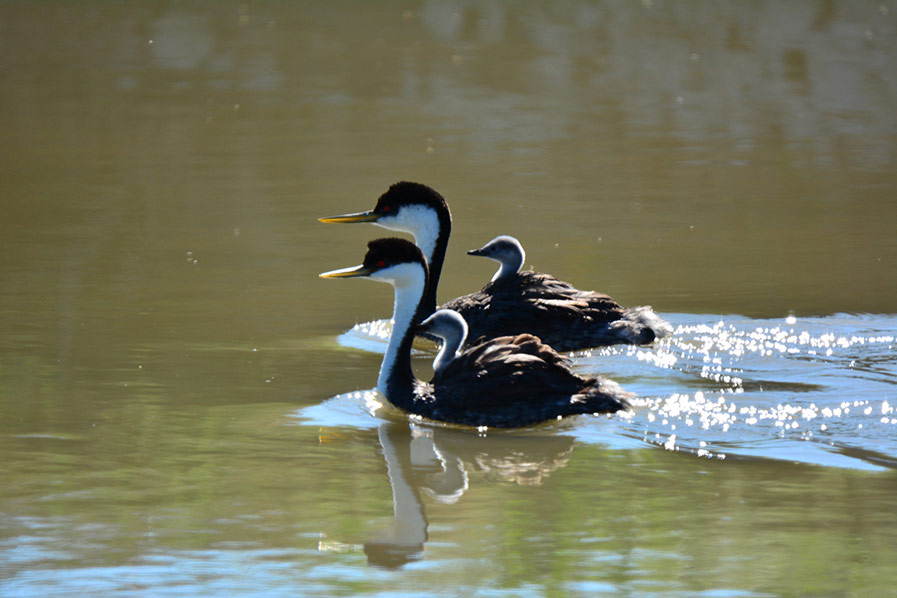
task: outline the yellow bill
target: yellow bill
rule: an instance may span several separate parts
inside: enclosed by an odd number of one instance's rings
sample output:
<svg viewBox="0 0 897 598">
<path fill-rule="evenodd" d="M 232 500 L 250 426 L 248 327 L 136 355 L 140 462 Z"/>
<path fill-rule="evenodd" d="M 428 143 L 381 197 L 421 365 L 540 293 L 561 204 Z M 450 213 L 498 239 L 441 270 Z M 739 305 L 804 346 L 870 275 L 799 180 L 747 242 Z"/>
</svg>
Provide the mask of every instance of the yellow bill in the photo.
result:
<svg viewBox="0 0 897 598">
<path fill-rule="evenodd" d="M 358 266 L 343 268 L 330 271 L 319 274 L 319 277 L 324 278 L 337 278 L 360 277 L 367 276 L 371 274 L 373 270 L 363 265 L 358 265 Z"/>
<path fill-rule="evenodd" d="M 380 216 L 373 211 L 362 212 L 321 218 L 319 218 L 319 222 L 330 223 L 347 223 L 370 222 L 375 222 Z"/>
</svg>

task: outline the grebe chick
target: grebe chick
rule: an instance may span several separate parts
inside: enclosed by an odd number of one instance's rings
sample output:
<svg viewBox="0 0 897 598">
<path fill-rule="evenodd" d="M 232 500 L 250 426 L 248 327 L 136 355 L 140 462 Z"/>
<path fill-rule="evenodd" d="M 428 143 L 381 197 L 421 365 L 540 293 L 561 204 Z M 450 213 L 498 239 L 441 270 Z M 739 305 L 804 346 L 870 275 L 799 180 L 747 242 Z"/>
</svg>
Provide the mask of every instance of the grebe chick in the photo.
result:
<svg viewBox="0 0 897 598">
<path fill-rule="evenodd" d="M 468 327 L 462 316 L 453 310 L 441 309 L 435 312 L 418 325 L 417 332 L 428 333 L 440 339 L 442 344 L 433 362 L 433 369 L 435 374 L 439 375 L 451 361 L 460 355 L 460 349 L 466 341 L 468 334 Z"/>
<path fill-rule="evenodd" d="M 672 328 L 649 307 L 623 308 L 608 295 L 592 291 L 582 291 L 550 275 L 531 271 L 521 271 L 525 256 L 524 249 L 517 239 L 507 234 L 495 238 L 479 249 L 467 251 L 469 255 L 481 256 L 498 261 L 501 265 L 491 281 L 480 291 L 450 301 L 444 307 L 456 310 L 466 319 L 472 335 L 480 334 L 491 335 L 520 333 L 524 331 L 534 334 L 559 351 L 570 351 L 590 347 L 623 343 L 646 344 L 671 334 Z"/>
<path fill-rule="evenodd" d="M 498 279 L 514 276 L 522 269 L 525 261 L 525 251 L 517 239 L 508 235 L 500 235 L 489 242 L 481 248 L 467 251 L 468 255 L 485 257 L 500 262 L 500 267 L 489 282 L 494 282 Z"/>
<path fill-rule="evenodd" d="M 628 408 L 628 401 L 633 395 L 624 391 L 613 381 L 579 376 L 557 352 L 530 334 L 476 341 L 441 364 L 430 383 L 417 380 L 411 366 L 411 347 L 415 332 L 414 324 L 421 321 L 425 308 L 428 270 L 426 260 L 418 247 L 406 240 L 392 238 L 371 241 L 362 265 L 322 273 L 323 278 L 365 277 L 392 284 L 394 288 L 393 328 L 378 376 L 377 389 L 394 405 L 408 412 L 435 420 L 472 426 L 517 427 L 530 425 L 568 415 L 595 413 L 611 413 Z M 439 316 L 424 326 L 434 333 L 444 332 L 452 339 L 463 337 L 463 329 L 451 331 L 452 321 Z"/>
<path fill-rule="evenodd" d="M 456 310 L 463 316 L 469 326 L 469 338 L 492 337 L 528 332 L 536 335 L 559 351 L 569 351 L 623 343 L 648 344 L 671 333 L 672 328 L 648 307 L 623 308 L 607 295 L 581 291 L 549 275 L 530 272 L 517 272 L 523 264 L 524 255 L 522 247 L 517 243 L 521 253 L 517 270 L 510 261 L 482 290 L 447 302 L 442 307 Z M 370 222 L 388 229 L 411 234 L 427 258 L 430 272 L 423 317 L 437 310 L 436 293 L 451 231 L 451 213 L 445 200 L 437 191 L 423 184 L 403 181 L 393 184 L 378 200 L 374 210 L 319 219 L 323 222 L 349 223 L 356 222 Z"/>
</svg>

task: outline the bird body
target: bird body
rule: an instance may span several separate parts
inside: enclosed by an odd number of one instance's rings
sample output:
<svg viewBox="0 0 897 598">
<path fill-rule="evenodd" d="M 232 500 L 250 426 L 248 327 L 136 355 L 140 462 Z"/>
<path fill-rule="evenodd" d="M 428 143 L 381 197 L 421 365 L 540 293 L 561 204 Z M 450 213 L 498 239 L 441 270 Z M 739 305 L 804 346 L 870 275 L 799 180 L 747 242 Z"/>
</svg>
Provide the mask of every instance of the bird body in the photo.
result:
<svg viewBox="0 0 897 598">
<path fill-rule="evenodd" d="M 468 251 L 470 255 L 480 256 L 499 261 L 500 267 L 490 282 L 479 291 L 449 301 L 443 307 L 459 312 L 468 324 L 471 336 L 531 332 L 559 351 L 570 351 L 588 347 L 610 345 L 621 343 L 646 344 L 671 333 L 671 328 L 648 307 L 623 308 L 606 294 L 593 291 L 583 291 L 548 274 L 520 270 L 526 257 L 523 247 L 515 237 L 501 235 L 479 249 Z"/>
<path fill-rule="evenodd" d="M 458 339 L 433 328 L 431 322 L 438 318 L 454 317 L 459 329 L 464 320 L 458 313 L 447 309 L 439 309 L 418 327 L 444 339 L 445 344 L 436 359 L 443 357 L 444 363 L 433 368 L 432 395 L 440 413 L 449 412 L 453 418 L 475 423 L 488 413 L 494 427 L 512 427 L 519 422 L 534 423 L 573 414 L 615 412 L 628 406 L 627 398 L 632 397 L 612 381 L 584 377 L 573 372 L 568 361 L 533 334 L 523 334 L 489 339 L 482 337 L 458 351 Z"/>
<path fill-rule="evenodd" d="M 422 329 L 449 341 L 437 360 L 433 380 L 429 383 L 417 379 L 413 373 L 410 356 L 412 340 L 426 310 L 427 268 L 426 259 L 415 245 L 403 239 L 379 239 L 371 242 L 362 265 L 321 274 L 326 278 L 363 276 L 392 284 L 395 290 L 394 324 L 378 377 L 377 389 L 394 405 L 411 413 L 436 420 L 472 426 L 503 427 L 520 427 L 574 414 L 611 413 L 627 408 L 630 395 L 611 381 L 579 376 L 557 352 L 531 334 L 476 340 L 460 351 L 465 335 L 463 327 L 457 324 L 458 313 L 447 316 L 441 311 L 421 323 Z"/>
</svg>

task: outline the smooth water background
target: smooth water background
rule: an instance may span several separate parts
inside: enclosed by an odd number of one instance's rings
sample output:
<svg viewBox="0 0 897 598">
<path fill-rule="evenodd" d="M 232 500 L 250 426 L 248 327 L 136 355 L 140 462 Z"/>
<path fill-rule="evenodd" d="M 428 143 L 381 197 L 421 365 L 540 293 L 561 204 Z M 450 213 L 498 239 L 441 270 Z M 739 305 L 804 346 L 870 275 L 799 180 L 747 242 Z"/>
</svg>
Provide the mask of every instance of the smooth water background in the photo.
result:
<svg viewBox="0 0 897 598">
<path fill-rule="evenodd" d="M 467 596 L 887 596 L 897 587 L 897 315 L 897 6 L 894 2 L 483 3 L 435 2 L 183 3 L 3 3 L 0 12 L 0 596 L 462 595 Z M 529 265 L 630 304 L 650 303 L 678 327 L 674 339 L 650 348 L 614 348 L 575 355 L 579 371 L 608 374 L 641 396 L 629 418 L 580 418 L 530 430 L 482 433 L 410 423 L 370 394 L 381 356 L 337 342 L 351 325 L 389 315 L 391 289 L 365 281 L 323 281 L 316 273 L 359 263 L 367 240 L 385 234 L 375 227 L 320 225 L 315 217 L 370 208 L 390 183 L 402 179 L 424 181 L 444 193 L 456 224 L 440 293 L 443 300 L 480 287 L 493 265 L 463 255 L 499 233 L 515 234 L 526 246 Z"/>
</svg>

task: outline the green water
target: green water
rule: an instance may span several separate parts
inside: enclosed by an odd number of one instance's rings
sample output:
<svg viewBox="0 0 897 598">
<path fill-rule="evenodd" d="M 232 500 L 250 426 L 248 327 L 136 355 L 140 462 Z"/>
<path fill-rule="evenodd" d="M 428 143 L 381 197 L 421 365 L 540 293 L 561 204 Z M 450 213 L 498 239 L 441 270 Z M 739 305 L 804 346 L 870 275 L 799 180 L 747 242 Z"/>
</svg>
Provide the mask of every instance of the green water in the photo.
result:
<svg viewBox="0 0 897 598">
<path fill-rule="evenodd" d="M 356 3 L 5 3 L 0 6 L 0 560 L 0 596 L 462 595 L 467 596 L 888 596 L 897 588 L 896 436 L 897 174 L 897 5 L 890 2 L 473 3 L 468 2 Z M 436 187 L 451 204 L 455 224 L 439 293 L 442 301 L 482 286 L 494 265 L 464 255 L 499 233 L 515 234 L 527 248 L 527 264 L 583 287 L 606 291 L 624 305 L 651 304 L 678 327 L 673 341 L 658 347 L 579 354 L 577 369 L 611 376 L 642 397 L 631 419 L 582 418 L 545 428 L 497 434 L 427 427 L 370 404 L 380 354 L 345 346 L 337 338 L 355 324 L 388 316 L 393 297 L 385 284 L 318 280 L 318 272 L 360 263 L 366 241 L 386 233 L 373 227 L 322 225 L 316 217 L 370 208 L 390 183 L 412 179 Z M 414 365 L 426 377 L 426 355 Z"/>
</svg>

